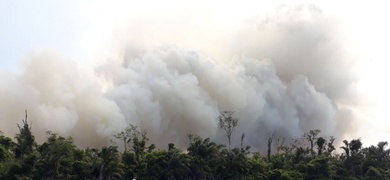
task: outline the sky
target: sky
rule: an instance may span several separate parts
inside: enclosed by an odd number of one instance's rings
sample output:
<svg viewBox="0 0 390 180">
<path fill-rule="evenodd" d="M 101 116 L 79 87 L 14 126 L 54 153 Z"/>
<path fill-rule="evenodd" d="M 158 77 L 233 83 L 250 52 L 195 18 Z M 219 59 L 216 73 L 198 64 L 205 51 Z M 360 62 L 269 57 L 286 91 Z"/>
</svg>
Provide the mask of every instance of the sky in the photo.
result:
<svg viewBox="0 0 390 180">
<path fill-rule="evenodd" d="M 140 81 L 137 87 L 155 80 L 142 77 L 129 80 L 126 76 L 136 72 L 140 76 L 158 76 L 157 64 L 135 65 L 126 59 L 141 59 L 141 64 L 148 60 L 148 53 L 152 58 L 154 50 L 166 46 L 178 48 L 178 55 L 183 51 L 193 51 L 203 59 L 213 59 L 223 74 L 235 76 L 243 68 L 243 72 L 248 72 L 252 60 L 237 60 L 240 66 L 225 70 L 224 59 L 232 59 L 242 56 L 250 56 L 261 60 L 269 58 L 276 70 L 276 78 L 271 71 L 270 76 L 285 85 L 287 89 L 294 89 L 294 84 L 304 83 L 305 80 L 290 79 L 289 75 L 302 74 L 308 78 L 308 87 L 315 87 L 315 97 L 322 98 L 321 93 L 325 94 L 325 98 L 338 113 L 341 108 L 348 109 L 353 116 L 352 127 L 342 135 L 347 138 L 362 138 L 364 142 L 372 143 L 390 139 L 390 116 L 387 109 L 390 101 L 388 77 L 390 77 L 388 44 L 390 40 L 390 23 L 385 20 L 390 14 L 386 8 L 388 4 L 384 1 L 357 2 L 353 1 L 277 1 L 273 2 L 250 0 L 231 2 L 183 1 L 81 1 L 29 1 L 19 0 L 17 1 L 0 1 L 0 78 L 9 85 L 14 83 L 3 80 L 10 77 L 15 80 L 15 84 L 28 82 L 40 94 L 46 92 L 27 78 L 28 73 L 33 76 L 39 71 L 28 70 L 32 65 L 30 59 L 39 58 L 47 52 L 57 54 L 49 57 L 63 59 L 60 63 L 72 62 L 86 80 L 68 86 L 75 89 L 84 89 L 79 84 L 92 81 L 98 85 L 104 102 L 108 99 L 121 118 L 126 122 L 135 122 L 146 128 L 156 128 L 151 132 L 157 137 L 162 129 L 140 123 L 143 118 L 154 119 L 145 115 L 128 115 L 123 108 L 129 105 L 118 100 L 123 96 L 118 96 L 123 84 L 133 87 L 132 81 Z M 320 57 L 321 53 L 330 54 L 328 59 L 322 60 L 333 62 L 322 63 L 327 69 L 312 67 L 299 68 L 287 60 L 277 60 L 285 58 L 276 52 L 284 47 L 289 54 L 289 47 L 301 41 L 297 35 L 302 35 L 305 41 L 318 37 L 327 39 L 322 50 L 310 57 Z M 164 97 L 150 85 L 147 94 L 159 104 L 144 105 L 142 111 L 151 111 L 155 108 L 162 109 L 155 119 L 163 119 L 165 112 L 167 117 L 174 118 L 166 108 Z M 199 81 L 200 87 L 210 95 L 212 100 L 206 98 L 205 103 L 217 104 L 217 109 L 240 106 L 229 105 L 217 94 L 226 92 L 202 84 L 201 76 L 191 71 Z M 86 110 L 72 109 L 77 103 L 68 104 L 61 102 L 59 106 L 64 106 L 64 112 L 71 111 L 66 117 L 76 116 L 74 124 L 63 123 L 68 129 L 77 128 Z M 343 94 L 336 88 L 342 85 L 329 87 L 321 84 L 321 78 L 327 74 L 332 77 L 335 72 L 335 79 L 327 78 L 331 83 L 345 76 L 354 80 L 344 80 L 350 84 Z M 67 130 L 61 131 L 57 123 L 45 123 L 44 128 L 52 128 L 66 135 L 78 135 L 79 131 Z M 33 110 L 33 117 L 50 118 L 55 115 L 39 109 Z M 11 109 L 4 101 L 0 113 L 1 118 L 14 118 L 19 116 L 4 115 L 6 110 Z M 109 130 L 102 128 L 108 122 L 102 120 L 102 125 L 95 127 L 101 131 L 109 131 L 105 135 L 113 132 L 109 128 L 118 129 L 117 125 L 107 125 Z M 127 64 L 134 71 L 129 72 L 115 69 L 118 62 Z M 308 33 L 296 33 L 298 39 L 288 42 L 290 37 L 284 34 L 303 30 Z M 211 109 L 209 113 L 203 116 L 192 115 L 189 119 L 213 117 L 215 113 Z M 167 63 L 181 71 L 180 61 Z M 152 69 L 150 74 L 139 71 L 138 67 Z M 257 29 L 270 24 L 270 28 L 257 33 Z M 45 99 L 41 94 L 36 102 L 45 104 Z M 15 124 L 13 120 L 0 120 L 4 124 Z M 136 92 L 128 101 L 137 102 Z M 306 11 L 300 9 L 302 4 L 310 8 Z M 243 114 L 246 110 L 238 111 L 239 116 L 245 118 Z M 267 121 L 265 126 L 276 127 L 272 123 Z M 194 126 L 201 128 L 207 125 L 199 123 Z M 43 60 L 40 65 L 52 67 Z M 119 129 L 124 123 L 118 119 Z M 205 133 L 219 138 L 219 134 Z M 319 75 L 313 71 L 322 71 L 326 72 Z M 138 57 L 139 51 L 147 55 Z M 247 86 L 257 87 L 248 81 Z M 256 42 L 256 38 L 260 39 L 264 44 Z M 297 11 L 300 18 L 294 18 Z M 68 74 L 62 78 L 73 77 Z M 128 120 L 129 116 L 137 121 Z M 48 86 L 46 91 L 53 91 Z M 337 124 L 336 131 L 341 131 Z M 115 117 L 107 114 L 101 116 Z M 335 54 L 327 51 L 338 51 Z M 203 64 L 198 67 L 209 67 Z M 166 137 L 174 137 L 172 133 Z M 288 9 L 284 6 L 297 8 Z M 9 91 L 3 90 L 2 95 Z M 235 103 L 240 104 L 240 98 Z M 162 120 L 154 123 L 166 122 Z M 339 118 L 344 116 L 333 115 Z M 37 65 L 37 69 L 43 68 Z"/>
</svg>

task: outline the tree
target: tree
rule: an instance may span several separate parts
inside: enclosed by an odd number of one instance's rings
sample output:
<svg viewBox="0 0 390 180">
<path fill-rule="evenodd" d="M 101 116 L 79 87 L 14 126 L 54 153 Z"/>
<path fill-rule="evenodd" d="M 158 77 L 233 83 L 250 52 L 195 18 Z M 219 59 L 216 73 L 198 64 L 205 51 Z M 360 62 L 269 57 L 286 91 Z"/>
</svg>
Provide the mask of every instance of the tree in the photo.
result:
<svg viewBox="0 0 390 180">
<path fill-rule="evenodd" d="M 18 158 L 24 155 L 29 154 L 33 152 L 33 149 L 36 145 L 35 138 L 31 131 L 31 124 L 28 124 L 27 117 L 27 109 L 25 112 L 25 118 L 26 119 L 22 120 L 23 124 L 21 127 L 18 123 L 17 125 L 19 129 L 19 134 L 17 134 L 15 138 L 16 138 L 17 142 L 15 152 L 16 157 Z"/>
<path fill-rule="evenodd" d="M 305 133 L 304 136 L 309 142 L 310 144 L 310 153 L 312 158 L 314 158 L 315 154 L 314 149 L 314 144 L 317 138 L 317 136 L 320 132 L 321 131 L 317 129 L 315 130 L 310 130 L 309 133 Z"/>
<path fill-rule="evenodd" d="M 189 147 L 187 148 L 188 154 L 191 159 L 190 167 L 191 167 L 190 177 L 193 179 L 212 179 L 213 174 L 220 163 L 220 155 L 221 151 L 224 146 L 223 145 L 219 145 L 215 143 L 210 141 L 210 138 L 202 139 L 200 136 L 188 134 L 189 142 Z"/>
<path fill-rule="evenodd" d="M 304 179 L 332 179 L 329 165 L 329 158 L 324 156 L 320 156 L 313 159 L 308 163 L 307 162 L 306 173 L 305 171 L 306 178 Z"/>
<path fill-rule="evenodd" d="M 172 143 L 168 143 L 168 149 L 155 149 L 155 145 L 146 146 L 148 139 L 145 131 L 139 131 L 136 126 L 131 125 L 122 132 L 118 133 L 116 137 L 125 143 L 126 150 L 121 154 L 116 146 L 110 146 L 100 149 L 80 149 L 74 145 L 71 137 L 63 137 L 49 131 L 46 141 L 42 145 L 37 144 L 31 130 L 31 125 L 27 120 L 27 116 L 22 120 L 23 124 L 18 125 L 19 131 L 15 138 L 15 142 L 0 131 L 0 179 L 42 179 L 46 180 L 59 179 L 86 179 L 103 180 L 126 179 L 166 179 L 170 180 L 187 179 L 191 180 L 198 179 L 303 179 L 389 179 L 390 175 L 390 150 L 386 141 L 365 148 L 360 139 L 344 140 L 341 148 L 344 150 L 342 154 L 332 153 L 335 149 L 333 144 L 335 137 L 328 138 L 317 136 L 320 130 L 313 130 L 284 144 L 284 139 L 274 139 L 275 153 L 271 155 L 271 148 L 273 140 L 272 133 L 267 137 L 269 142 L 263 145 L 268 147 L 268 151 L 264 155 L 259 152 L 249 153 L 250 146 L 244 147 L 245 133 L 241 137 L 241 147 L 227 149 L 225 145 L 218 144 L 207 138 L 202 138 L 196 135 L 188 135 L 189 141 L 187 151 L 183 152 Z M 220 115 L 221 127 L 227 132 L 229 142 L 237 122 L 226 120 L 232 118 L 233 112 Z"/>
<path fill-rule="evenodd" d="M 217 171 L 218 172 L 214 177 L 216 176 L 216 179 L 245 179 L 249 178 L 250 172 L 252 169 L 247 157 L 246 154 L 239 149 L 234 147 L 231 151 L 223 150 L 220 155 L 221 159 L 218 166 Z"/>
<path fill-rule="evenodd" d="M 346 145 L 341 147 L 345 152 L 346 156 L 346 158 L 344 161 L 344 166 L 347 171 L 348 169 L 348 173 L 356 177 L 358 177 L 364 174 L 363 171 L 363 167 L 364 157 L 360 150 L 361 150 L 362 144 L 360 140 L 361 139 L 354 139 L 349 142 L 346 140 L 345 140 L 342 142 Z"/>
<path fill-rule="evenodd" d="M 11 138 L 4 136 L 3 132 L 0 131 L 0 162 L 4 162 L 13 155 L 11 155 L 11 150 L 14 146 L 14 144 Z"/>
<path fill-rule="evenodd" d="M 75 148 L 73 153 L 74 155 L 73 170 L 73 174 L 72 179 L 85 179 L 83 180 L 89 179 L 94 179 L 93 170 L 99 166 L 98 162 L 96 161 L 97 157 L 97 151 L 94 149 L 86 148 L 88 149 L 81 149 Z"/>
<path fill-rule="evenodd" d="M 144 165 L 141 165 L 145 163 L 140 163 L 138 162 L 134 152 L 130 151 L 127 151 L 122 154 L 122 162 L 124 165 L 124 179 L 132 179 L 138 177 L 140 176 L 138 175 L 144 174 L 145 169 Z"/>
<path fill-rule="evenodd" d="M 385 141 L 381 141 L 375 146 L 372 145 L 369 147 L 362 149 L 362 151 L 366 159 L 365 159 L 363 167 L 363 171 L 367 173 L 364 174 L 372 179 L 376 179 L 375 178 L 371 176 L 375 175 L 372 173 L 378 172 L 384 176 L 386 176 L 382 174 L 390 174 L 390 172 L 385 170 L 388 170 L 390 166 L 390 159 L 389 155 L 390 153 L 390 149 L 385 150 L 385 147 L 388 143 Z"/>
<path fill-rule="evenodd" d="M 107 147 L 103 147 L 101 151 L 98 153 L 99 159 L 100 157 L 102 161 L 100 166 L 98 170 L 98 175 L 95 180 L 109 180 L 122 179 L 123 169 L 121 168 L 120 157 L 118 153 L 117 147 L 113 146 L 109 146 Z"/>
<path fill-rule="evenodd" d="M 49 131 L 47 133 L 49 136 L 46 142 L 42 144 L 39 148 L 40 153 L 42 158 L 39 163 L 40 171 L 41 176 L 40 179 L 70 179 L 73 172 L 74 155 L 75 147 L 73 144 L 73 140 L 71 137 L 65 138 Z"/>
<path fill-rule="evenodd" d="M 7 177 L 7 174 L 9 174 L 10 167 L 11 167 L 13 163 L 15 163 L 12 151 L 13 146 L 14 148 L 14 143 L 11 138 L 4 136 L 3 132 L 0 131 L 0 179 L 10 179 L 10 177 Z"/>
<path fill-rule="evenodd" d="M 328 142 L 326 150 L 327 150 L 326 153 L 329 157 L 335 149 L 336 149 L 333 144 L 334 144 L 334 142 L 336 138 L 332 136 L 330 136 L 329 142 Z"/>
<path fill-rule="evenodd" d="M 180 152 L 182 150 L 175 148 L 175 144 L 171 143 L 168 146 L 168 150 L 157 150 L 146 154 L 143 159 L 143 163 L 145 167 L 141 173 L 138 173 L 137 178 L 142 179 L 166 179 L 171 180 L 188 179 L 190 171 L 189 163 L 191 158 L 186 154 Z M 132 178 L 136 176 L 130 177 Z"/>
<path fill-rule="evenodd" d="M 273 134 L 271 134 L 268 139 L 267 146 L 268 144 L 267 154 L 267 158 L 270 163 L 271 159 L 271 149 L 273 138 Z"/>
<path fill-rule="evenodd" d="M 322 155 L 323 150 L 324 148 L 324 144 L 325 146 L 326 141 L 323 137 L 319 137 L 316 142 L 318 150 L 318 156 Z"/>
<path fill-rule="evenodd" d="M 16 124 L 20 132 L 15 136 L 16 142 L 14 146 L 13 151 L 15 157 L 15 161 L 9 165 L 9 170 L 8 174 L 5 179 L 27 179 L 33 177 L 36 170 L 35 168 L 39 155 L 36 151 L 37 143 L 35 142 L 35 138 L 31 130 L 31 126 L 27 119 L 27 109 L 25 112 L 25 119 L 22 120 L 23 125 Z"/>
<path fill-rule="evenodd" d="M 351 140 L 349 144 L 350 145 L 350 149 L 352 153 L 353 154 L 357 154 L 359 150 L 360 150 L 362 146 L 362 141 L 361 143 L 360 139 L 353 139 L 355 140 Z"/>
<path fill-rule="evenodd" d="M 219 122 L 219 127 L 225 130 L 228 140 L 228 148 L 230 151 L 231 141 L 231 136 L 234 131 L 234 130 L 238 123 L 238 118 L 234 118 L 233 116 L 234 112 L 232 111 L 224 111 L 218 116 Z"/>
<path fill-rule="evenodd" d="M 241 143 L 240 148 L 242 152 L 244 148 L 243 146 L 243 142 L 245 137 L 245 133 L 242 133 L 241 139 Z"/>
<path fill-rule="evenodd" d="M 347 140 L 343 140 L 344 146 L 339 147 L 344 150 L 345 154 L 347 159 L 349 159 L 350 155 L 350 146 L 348 141 Z"/>
<path fill-rule="evenodd" d="M 133 145 L 132 149 L 136 156 L 137 160 L 138 160 L 145 154 L 145 150 L 150 151 L 151 151 L 156 147 L 154 146 L 156 145 L 152 144 L 148 147 L 146 147 L 146 144 L 149 140 L 146 135 L 147 135 L 146 131 L 142 131 L 142 132 L 137 129 L 139 127 L 132 125 L 131 126 L 131 133 L 132 131 L 131 138 L 128 142 L 130 142 L 131 139 L 133 143 Z"/>
<path fill-rule="evenodd" d="M 132 132 L 133 128 L 132 124 L 131 126 L 126 128 L 125 130 L 118 133 L 113 136 L 118 139 L 123 141 L 124 146 L 124 150 L 126 153 L 127 149 L 127 145 L 128 143 L 131 139 Z"/>
</svg>

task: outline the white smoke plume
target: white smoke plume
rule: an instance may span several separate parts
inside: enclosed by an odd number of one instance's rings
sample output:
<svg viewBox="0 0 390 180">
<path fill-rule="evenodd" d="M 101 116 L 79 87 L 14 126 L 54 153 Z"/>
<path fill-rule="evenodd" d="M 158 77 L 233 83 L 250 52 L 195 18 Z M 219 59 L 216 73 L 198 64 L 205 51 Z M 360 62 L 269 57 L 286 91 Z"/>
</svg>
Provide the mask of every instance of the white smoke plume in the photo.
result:
<svg viewBox="0 0 390 180">
<path fill-rule="evenodd" d="M 172 141 L 181 147 L 185 147 L 188 132 L 210 138 L 220 143 L 226 143 L 226 137 L 218 127 L 217 118 L 220 111 L 232 110 L 239 119 L 238 126 L 234 134 L 233 145 L 238 146 L 241 133 L 246 133 L 245 143 L 258 149 L 264 146 L 268 134 L 273 133 L 279 136 L 292 137 L 299 136 L 312 129 L 321 129 L 323 135 L 333 135 L 341 137 L 350 130 L 346 124 L 352 121 L 352 116 L 348 110 L 341 107 L 355 104 L 350 97 L 353 93 L 353 86 L 356 79 L 352 70 L 353 62 L 343 46 L 338 29 L 338 24 L 314 6 L 308 5 L 299 6 L 280 6 L 272 14 L 245 20 L 235 28 L 224 33 L 217 29 L 210 28 L 211 40 L 200 40 L 204 32 L 202 28 L 190 23 L 180 29 L 174 26 L 165 31 L 159 26 L 145 20 L 143 25 L 138 23 L 130 25 L 117 38 L 121 40 L 92 67 L 84 67 L 50 51 L 34 52 L 25 58 L 21 73 L 16 75 L 5 72 L 0 73 L 0 129 L 7 134 L 14 134 L 17 130 L 16 125 L 23 117 L 24 109 L 28 110 L 29 118 L 38 139 L 43 140 L 45 131 L 49 130 L 74 137 L 76 144 L 84 147 L 106 145 L 113 134 L 122 130 L 131 123 L 147 131 L 150 141 L 161 147 Z M 87 73 L 86 69 L 94 69 L 93 73 Z M 212 46 L 203 42 L 216 42 Z"/>
</svg>

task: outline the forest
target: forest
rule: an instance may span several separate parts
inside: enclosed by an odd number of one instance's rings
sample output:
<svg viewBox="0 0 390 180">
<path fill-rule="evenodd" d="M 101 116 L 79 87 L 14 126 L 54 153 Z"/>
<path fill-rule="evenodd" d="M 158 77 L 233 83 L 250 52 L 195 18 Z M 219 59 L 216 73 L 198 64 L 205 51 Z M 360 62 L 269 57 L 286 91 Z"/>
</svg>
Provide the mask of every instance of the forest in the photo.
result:
<svg viewBox="0 0 390 180">
<path fill-rule="evenodd" d="M 90 179 L 103 180 L 126 179 L 165 179 L 169 180 L 232 179 L 254 179 L 259 180 L 264 179 L 287 180 L 306 179 L 390 179 L 390 150 L 386 148 L 388 142 L 380 142 L 376 145 L 364 147 L 360 139 L 344 140 L 341 147 L 334 147 L 335 137 L 321 137 L 321 130 L 311 130 L 300 137 L 285 141 L 270 135 L 266 144 L 267 152 L 251 152 L 250 146 L 244 146 L 242 142 L 246 134 L 241 134 L 241 147 L 230 148 L 230 141 L 239 120 L 233 117 L 233 112 L 223 111 L 218 119 L 219 125 L 226 133 L 227 145 L 214 143 L 209 138 L 205 138 L 192 134 L 188 135 L 188 149 L 179 149 L 172 143 L 167 144 L 166 148 L 158 149 L 154 144 L 150 144 L 146 131 L 142 131 L 136 126 L 132 125 L 112 137 L 119 142 L 99 149 L 95 148 L 79 148 L 75 146 L 71 137 L 63 137 L 53 132 L 48 131 L 46 141 L 41 144 L 37 143 L 31 129 L 32 124 L 27 121 L 27 117 L 18 125 L 19 131 L 13 139 L 0 133 L 0 179 L 40 179 L 44 180 L 61 179 Z M 124 150 L 119 150 L 118 143 L 123 143 Z"/>
</svg>

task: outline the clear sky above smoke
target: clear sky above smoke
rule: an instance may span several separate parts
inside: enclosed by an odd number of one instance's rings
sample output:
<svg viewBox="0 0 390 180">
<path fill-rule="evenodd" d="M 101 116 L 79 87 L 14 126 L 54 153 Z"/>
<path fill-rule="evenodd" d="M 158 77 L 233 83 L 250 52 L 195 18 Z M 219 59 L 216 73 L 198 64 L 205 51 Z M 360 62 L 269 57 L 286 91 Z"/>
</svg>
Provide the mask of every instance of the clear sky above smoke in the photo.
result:
<svg viewBox="0 0 390 180">
<path fill-rule="evenodd" d="M 66 1 L 62 2 L 42 1 L 0 1 L 0 125 L 2 132 L 16 133 L 15 122 L 19 122 L 26 108 L 30 111 L 34 130 L 43 139 L 45 130 L 52 130 L 65 135 L 72 135 L 79 144 L 100 145 L 114 132 L 120 130 L 128 123 L 136 124 L 149 131 L 152 139 L 163 138 L 163 143 L 172 141 L 184 145 L 185 133 L 197 133 L 224 142 L 223 135 L 218 129 L 215 118 L 220 110 L 235 110 L 242 121 L 237 133 L 246 132 L 248 143 L 260 148 L 262 140 L 257 138 L 271 132 L 292 137 L 311 128 L 322 128 L 325 134 L 351 138 L 362 137 L 363 142 L 372 143 L 390 138 L 387 108 L 390 100 L 388 78 L 390 30 L 389 24 L 385 19 L 390 16 L 385 3 L 373 1 L 369 3 L 326 1 L 303 1 L 289 2 L 248 1 L 212 3 L 201 1 L 186 3 L 179 1 L 158 2 L 152 1 L 110 1 Z"/>
</svg>

